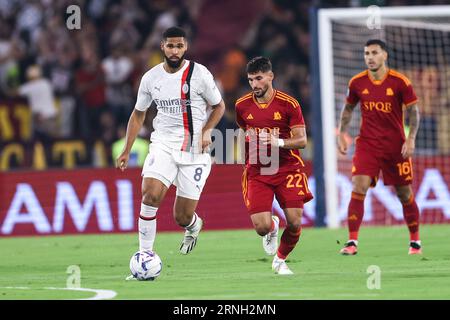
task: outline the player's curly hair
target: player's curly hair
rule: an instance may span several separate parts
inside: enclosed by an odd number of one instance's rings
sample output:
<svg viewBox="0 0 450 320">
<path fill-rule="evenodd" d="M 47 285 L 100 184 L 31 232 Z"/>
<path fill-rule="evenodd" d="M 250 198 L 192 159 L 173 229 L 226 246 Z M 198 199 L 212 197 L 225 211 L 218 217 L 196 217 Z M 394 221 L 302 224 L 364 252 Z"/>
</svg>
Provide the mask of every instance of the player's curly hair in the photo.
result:
<svg viewBox="0 0 450 320">
<path fill-rule="evenodd" d="M 260 56 L 254 58 L 249 61 L 246 67 L 246 72 L 249 74 L 254 74 L 260 72 L 265 72 L 272 71 L 272 66 L 271 62 L 268 58 Z"/>
<path fill-rule="evenodd" d="M 167 40 L 167 38 L 181 37 L 186 38 L 186 33 L 182 28 L 175 26 L 173 27 L 171 27 L 165 30 L 163 34 L 163 39 L 166 40 Z"/>
</svg>

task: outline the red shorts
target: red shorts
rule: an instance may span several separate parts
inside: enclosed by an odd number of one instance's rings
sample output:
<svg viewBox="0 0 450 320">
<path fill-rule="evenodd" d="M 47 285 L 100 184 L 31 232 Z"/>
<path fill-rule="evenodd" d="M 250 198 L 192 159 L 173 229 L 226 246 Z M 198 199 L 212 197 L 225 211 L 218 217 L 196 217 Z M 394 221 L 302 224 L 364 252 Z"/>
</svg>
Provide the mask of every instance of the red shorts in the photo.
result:
<svg viewBox="0 0 450 320">
<path fill-rule="evenodd" d="M 242 183 L 244 202 L 250 214 L 262 212 L 271 212 L 274 196 L 275 196 L 282 209 L 289 208 L 303 208 L 303 204 L 314 198 L 309 189 L 307 175 L 299 169 L 295 169 L 273 175 L 259 175 L 248 177 L 248 171 L 245 169 L 242 178 Z"/>
<path fill-rule="evenodd" d="M 413 170 L 411 158 L 404 159 L 400 152 L 398 153 L 383 153 L 365 146 L 358 141 L 356 144 L 356 149 L 353 159 L 352 176 L 359 175 L 371 176 L 372 180 L 371 186 L 374 187 L 376 185 L 380 171 L 382 171 L 384 183 L 386 185 L 408 185 L 412 183 L 413 174 Z"/>
</svg>

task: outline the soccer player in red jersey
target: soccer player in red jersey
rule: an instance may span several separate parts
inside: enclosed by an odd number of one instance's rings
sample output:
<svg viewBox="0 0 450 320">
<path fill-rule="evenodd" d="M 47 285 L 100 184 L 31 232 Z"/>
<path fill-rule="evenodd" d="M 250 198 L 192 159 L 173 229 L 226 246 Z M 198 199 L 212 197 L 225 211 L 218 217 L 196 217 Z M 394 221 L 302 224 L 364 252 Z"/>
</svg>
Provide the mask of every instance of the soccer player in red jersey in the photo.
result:
<svg viewBox="0 0 450 320">
<path fill-rule="evenodd" d="M 304 171 L 304 164 L 300 156 L 299 149 L 304 148 L 307 142 L 304 120 L 299 102 L 287 94 L 273 88 L 272 83 L 274 76 L 270 60 L 263 57 L 256 57 L 247 64 L 247 75 L 252 91 L 236 101 L 236 120 L 239 127 L 245 131 L 246 161 L 242 182 L 244 201 L 246 205 L 256 232 L 263 237 L 263 246 L 267 254 L 274 255 L 272 270 L 281 275 L 292 274 L 285 261 L 287 257 L 297 244 L 301 233 L 301 220 L 304 204 L 313 198 L 308 186 L 307 177 Z M 278 240 L 279 218 L 271 214 L 274 194 L 286 216 L 287 225 L 281 237 L 280 246 Z M 262 161 L 261 154 L 270 156 L 271 165 L 275 164 L 277 168 L 276 173 L 269 175 L 265 174 L 268 165 Z"/>
<path fill-rule="evenodd" d="M 353 190 L 348 209 L 348 217 L 349 239 L 345 246 L 339 253 L 346 255 L 353 255 L 357 253 L 358 233 L 363 217 L 365 196 L 369 188 L 375 186 L 380 171 L 382 171 L 385 185 L 394 185 L 398 197 L 403 207 L 403 214 L 410 233 L 410 241 L 409 254 L 422 254 L 419 234 L 419 210 L 411 186 L 413 171 L 411 159 L 415 148 L 415 139 L 419 124 L 419 111 L 417 105 L 417 98 L 409 79 L 402 74 L 387 67 L 386 63 L 388 56 L 386 45 L 383 41 L 376 39 L 368 40 L 364 48 L 364 58 L 368 69 L 356 75 L 350 80 L 346 100 L 346 104 L 341 113 L 338 140 L 338 148 L 340 153 L 345 155 L 349 149 L 344 136 L 350 122 L 353 110 L 359 101 L 362 118 L 359 136 L 356 139 L 355 153 L 353 159 L 352 176 Z M 409 134 L 406 138 L 403 123 L 404 109 L 408 115 L 410 128 Z"/>
</svg>

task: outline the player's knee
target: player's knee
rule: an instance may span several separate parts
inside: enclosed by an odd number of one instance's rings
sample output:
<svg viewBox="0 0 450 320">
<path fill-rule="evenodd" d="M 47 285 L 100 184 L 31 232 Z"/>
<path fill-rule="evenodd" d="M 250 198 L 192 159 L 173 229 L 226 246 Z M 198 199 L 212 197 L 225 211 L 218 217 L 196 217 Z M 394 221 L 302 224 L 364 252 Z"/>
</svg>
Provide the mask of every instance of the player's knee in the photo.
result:
<svg viewBox="0 0 450 320">
<path fill-rule="evenodd" d="M 160 195 L 153 194 L 150 192 L 143 192 L 142 201 L 144 204 L 155 207 L 159 207 L 161 200 L 159 196 Z"/>
<path fill-rule="evenodd" d="M 270 231 L 271 226 L 269 225 L 259 224 L 255 224 L 255 231 L 256 231 L 258 235 L 263 236 L 267 235 Z"/>
<path fill-rule="evenodd" d="M 412 194 L 410 190 L 408 189 L 403 189 L 399 190 L 396 190 L 397 195 L 399 199 L 402 203 L 408 202 L 411 197 Z"/>
<path fill-rule="evenodd" d="M 188 212 L 185 208 L 177 206 L 174 206 L 173 211 L 173 216 L 175 221 L 179 226 L 184 227 L 190 224 L 190 223 L 192 219 L 192 212 Z"/>
<path fill-rule="evenodd" d="M 353 189 L 352 191 L 359 194 L 363 194 L 365 195 L 370 187 L 372 181 L 373 180 L 368 177 L 353 177 L 352 180 L 352 185 Z"/>
<path fill-rule="evenodd" d="M 255 232 L 256 231 L 258 235 L 263 236 L 267 235 L 269 233 L 270 229 L 268 228 L 261 227 L 259 228 L 255 228 Z"/>
<path fill-rule="evenodd" d="M 291 222 L 287 222 L 287 228 L 289 228 L 291 230 L 299 230 L 301 227 L 301 219 L 299 219 Z"/>
<path fill-rule="evenodd" d="M 189 225 L 192 219 L 192 217 L 188 217 L 187 215 L 176 214 L 174 211 L 174 218 L 177 224 L 182 227 L 185 227 Z"/>
<path fill-rule="evenodd" d="M 360 185 L 362 184 L 354 184 L 353 187 L 353 191 L 354 193 L 363 194 L 365 195 L 367 192 L 370 186 Z"/>
</svg>

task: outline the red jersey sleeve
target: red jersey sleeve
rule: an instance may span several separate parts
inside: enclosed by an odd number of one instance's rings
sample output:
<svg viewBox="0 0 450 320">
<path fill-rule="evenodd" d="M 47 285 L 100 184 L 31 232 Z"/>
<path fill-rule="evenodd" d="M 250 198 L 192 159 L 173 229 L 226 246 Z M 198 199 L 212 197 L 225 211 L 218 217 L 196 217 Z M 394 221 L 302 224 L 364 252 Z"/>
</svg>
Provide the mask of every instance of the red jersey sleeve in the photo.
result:
<svg viewBox="0 0 450 320">
<path fill-rule="evenodd" d="M 416 103 L 418 99 L 411 84 L 412 83 L 405 83 L 402 81 L 403 84 L 401 88 L 402 102 L 408 107 Z"/>
<path fill-rule="evenodd" d="M 236 122 L 239 127 L 245 130 L 246 126 L 245 122 L 240 113 L 240 108 L 238 108 L 238 105 L 235 105 L 235 112 Z"/>
<path fill-rule="evenodd" d="M 296 105 L 298 106 L 293 106 L 289 104 L 289 115 L 288 124 L 290 128 L 299 127 L 304 127 L 305 125 L 304 119 L 302 113 L 301 108 L 297 101 Z"/>
<path fill-rule="evenodd" d="M 347 91 L 346 98 L 346 103 L 348 104 L 355 105 L 358 103 L 359 99 L 355 86 L 355 81 L 350 80 Z"/>
</svg>

